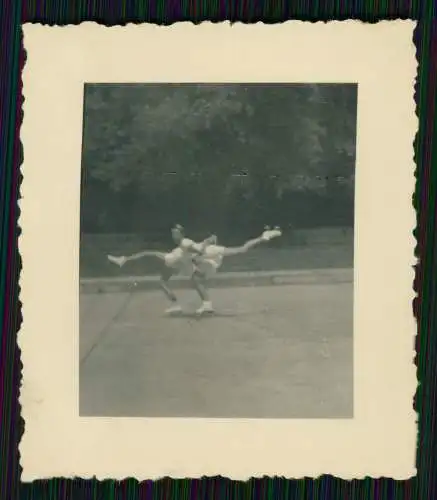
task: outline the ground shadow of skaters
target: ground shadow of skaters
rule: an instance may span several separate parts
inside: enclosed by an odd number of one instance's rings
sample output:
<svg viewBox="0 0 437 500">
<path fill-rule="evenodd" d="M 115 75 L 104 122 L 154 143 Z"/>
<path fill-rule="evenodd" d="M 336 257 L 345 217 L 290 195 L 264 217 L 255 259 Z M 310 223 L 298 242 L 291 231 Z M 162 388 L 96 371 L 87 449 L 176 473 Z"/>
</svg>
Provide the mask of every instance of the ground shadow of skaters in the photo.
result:
<svg viewBox="0 0 437 500">
<path fill-rule="evenodd" d="M 216 311 L 200 314 L 195 311 L 181 311 L 177 313 L 171 314 L 164 316 L 169 319 L 185 319 L 183 318 L 189 319 L 202 320 L 218 318 L 233 318 L 240 317 L 244 315 L 249 315 L 249 313 L 238 313 L 229 311 L 227 312 L 220 311 Z"/>
</svg>

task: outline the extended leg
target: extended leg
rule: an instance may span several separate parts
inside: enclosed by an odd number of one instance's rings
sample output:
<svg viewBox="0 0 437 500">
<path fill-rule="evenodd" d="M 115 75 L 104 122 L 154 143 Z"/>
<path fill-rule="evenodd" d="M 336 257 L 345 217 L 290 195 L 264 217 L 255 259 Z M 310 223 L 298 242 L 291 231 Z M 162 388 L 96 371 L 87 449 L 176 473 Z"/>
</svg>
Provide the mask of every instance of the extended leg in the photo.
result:
<svg viewBox="0 0 437 500">
<path fill-rule="evenodd" d="M 251 249 L 266 241 L 261 237 L 247 241 L 244 245 L 237 247 L 229 247 L 225 248 L 223 252 L 223 256 L 231 256 L 245 253 L 249 251 Z"/>
<path fill-rule="evenodd" d="M 223 256 L 229 256 L 236 255 L 248 252 L 248 251 L 262 243 L 269 241 L 274 238 L 281 236 L 282 232 L 279 228 L 273 230 L 267 229 L 260 237 L 247 241 L 244 245 L 237 247 L 229 247 L 224 249 Z"/>
<path fill-rule="evenodd" d="M 126 257 L 126 261 L 135 260 L 145 257 L 154 257 L 159 259 L 160 260 L 164 261 L 165 259 L 166 254 L 164 252 L 152 251 L 145 251 Z"/>
<path fill-rule="evenodd" d="M 128 256 L 122 256 L 116 257 L 108 254 L 108 260 L 113 263 L 118 265 L 121 267 L 127 262 L 132 260 L 136 260 L 145 257 L 154 257 L 164 262 L 166 254 L 162 252 L 154 251 L 144 251 Z"/>
</svg>

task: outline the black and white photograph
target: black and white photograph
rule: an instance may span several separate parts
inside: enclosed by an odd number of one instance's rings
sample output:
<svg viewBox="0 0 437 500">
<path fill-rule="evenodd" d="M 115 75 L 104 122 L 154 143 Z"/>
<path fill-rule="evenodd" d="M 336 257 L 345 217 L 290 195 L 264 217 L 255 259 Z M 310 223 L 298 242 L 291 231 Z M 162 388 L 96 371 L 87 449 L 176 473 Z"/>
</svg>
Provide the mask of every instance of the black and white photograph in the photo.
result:
<svg viewBox="0 0 437 500">
<path fill-rule="evenodd" d="M 19 401 L 25 426 L 19 449 L 23 481 L 60 477 L 96 478 L 102 480 L 221 477 L 244 481 L 254 477 L 316 478 L 325 474 L 349 480 L 367 477 L 408 478 L 415 474 L 417 418 L 413 402 L 417 387 L 415 340 L 417 325 L 413 314 L 416 216 L 411 200 L 415 185 L 414 141 L 418 123 L 413 95 L 417 71 L 412 22 L 402 21 L 367 24 L 353 21 L 321 23 L 294 22 L 278 24 L 181 23 L 163 28 L 147 24 L 110 28 L 92 23 L 61 27 L 29 25 L 23 28 L 27 56 L 23 76 L 23 122 L 20 133 L 23 148 L 19 248 L 22 264 L 19 289 L 23 319 L 18 338 L 22 368 Z"/>
<path fill-rule="evenodd" d="M 308 83 L 291 84 L 203 84 L 136 84 L 85 83 L 84 88 L 80 223 L 79 414 L 90 417 L 153 417 L 349 419 L 354 417 L 353 370 L 354 207 L 358 85 L 353 83 Z"/>
</svg>

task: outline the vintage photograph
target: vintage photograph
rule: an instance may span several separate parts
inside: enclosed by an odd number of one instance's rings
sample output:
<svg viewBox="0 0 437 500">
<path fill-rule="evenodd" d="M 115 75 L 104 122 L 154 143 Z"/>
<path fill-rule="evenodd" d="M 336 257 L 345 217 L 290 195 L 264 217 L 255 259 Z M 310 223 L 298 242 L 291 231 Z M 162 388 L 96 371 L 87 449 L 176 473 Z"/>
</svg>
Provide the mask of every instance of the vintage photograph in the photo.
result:
<svg viewBox="0 0 437 500">
<path fill-rule="evenodd" d="M 84 87 L 84 104 L 81 178 L 79 411 L 81 416 L 138 417 L 271 418 L 353 418 L 353 292 L 355 159 L 358 85 L 349 83 L 327 84 L 122 84 L 88 83 Z"/>
<path fill-rule="evenodd" d="M 414 344 L 417 327 L 413 313 L 416 215 L 411 201 L 415 185 L 414 140 L 418 126 L 414 97 L 417 64 L 411 20 L 370 24 L 354 22 L 313 23 L 296 21 L 274 25 L 184 23 L 160 28 L 149 24 L 110 28 L 92 23 L 59 28 L 32 24 L 23 27 L 26 62 L 23 74 L 23 122 L 20 132 L 24 156 L 20 189 L 19 248 L 22 264 L 19 286 L 23 320 L 17 340 L 22 366 L 19 401 L 25 425 L 19 448 L 23 481 L 60 477 L 96 478 L 100 480 L 223 477 L 245 481 L 252 477 L 317 477 L 327 474 L 349 480 L 370 477 L 408 478 L 415 474 L 417 415 L 413 403 L 417 387 Z"/>
</svg>

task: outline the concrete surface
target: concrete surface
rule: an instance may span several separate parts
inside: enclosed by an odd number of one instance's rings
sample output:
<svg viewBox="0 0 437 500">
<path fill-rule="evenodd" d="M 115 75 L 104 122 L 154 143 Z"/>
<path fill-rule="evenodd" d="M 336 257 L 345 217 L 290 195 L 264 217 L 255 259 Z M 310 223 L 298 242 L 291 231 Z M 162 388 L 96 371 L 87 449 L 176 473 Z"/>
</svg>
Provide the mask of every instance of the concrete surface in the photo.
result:
<svg viewBox="0 0 437 500">
<path fill-rule="evenodd" d="M 184 317 L 166 318 L 163 311 L 167 304 L 160 292 L 82 294 L 80 306 L 80 415 L 85 416 L 275 418 L 348 418 L 353 416 L 353 386 L 352 283 L 334 282 L 255 287 L 218 288 L 211 291 L 217 315 L 200 319 L 189 313 L 198 306 L 198 300 L 192 290 L 179 290 L 181 301 L 187 311 Z"/>
<path fill-rule="evenodd" d="M 282 271 L 232 272 L 219 272 L 207 281 L 209 288 L 243 286 L 316 284 L 351 283 L 353 279 L 353 268 L 340 269 L 321 269 Z M 111 293 L 128 292 L 159 289 L 159 281 L 158 276 L 121 276 L 117 277 L 95 278 L 81 278 L 80 283 L 81 293 Z M 171 287 L 177 289 L 190 289 L 191 285 L 186 276 L 176 276 L 171 279 Z"/>
</svg>

